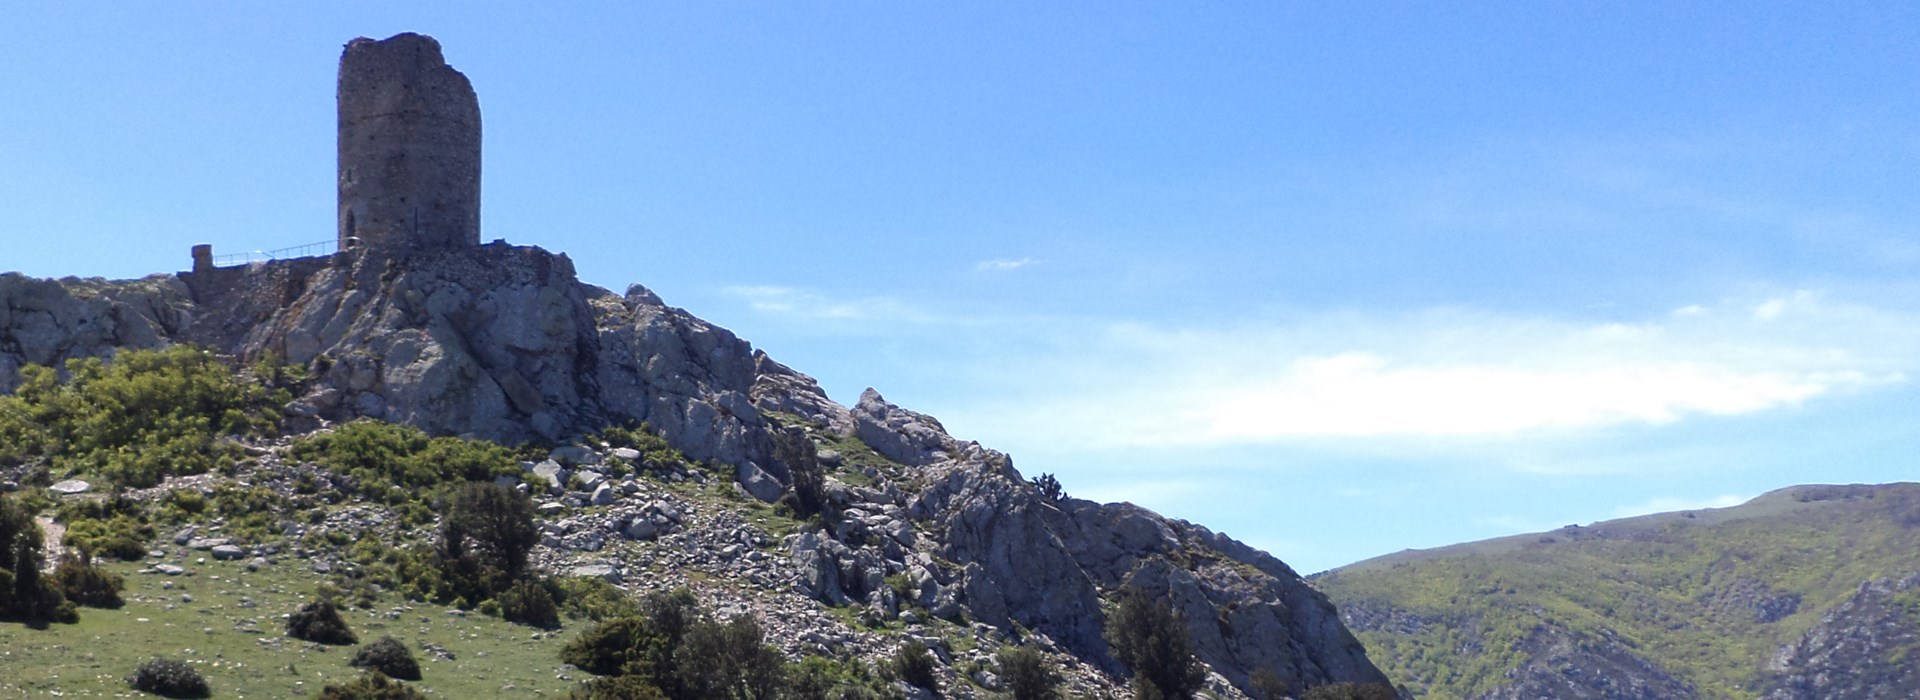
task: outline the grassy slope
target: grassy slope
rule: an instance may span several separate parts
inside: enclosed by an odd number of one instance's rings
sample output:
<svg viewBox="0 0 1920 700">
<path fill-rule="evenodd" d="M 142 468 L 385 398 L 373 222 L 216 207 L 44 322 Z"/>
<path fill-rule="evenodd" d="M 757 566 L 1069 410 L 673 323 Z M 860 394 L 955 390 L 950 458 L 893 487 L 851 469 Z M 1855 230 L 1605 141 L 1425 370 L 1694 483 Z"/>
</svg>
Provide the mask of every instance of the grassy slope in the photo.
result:
<svg viewBox="0 0 1920 700">
<path fill-rule="evenodd" d="M 203 673 L 218 698 L 309 697 L 326 683 L 349 681 L 360 672 L 347 664 L 356 647 L 321 647 L 285 637 L 283 616 L 310 598 L 323 576 L 309 572 L 302 561 L 290 560 L 249 573 L 241 562 L 196 561 L 197 557 L 180 562 L 191 573 L 176 577 L 136 573 L 139 565 L 109 565 L 127 577 L 126 606 L 117 610 L 83 609 L 80 623 L 35 630 L 17 623 L 0 623 L 0 697 L 108 697 L 134 696 L 122 678 L 140 663 L 156 655 L 189 660 Z M 418 689 L 441 697 L 564 697 L 573 682 L 562 678 L 557 649 L 582 623 L 570 622 L 567 630 L 551 635 L 477 614 L 454 616 L 443 606 L 412 604 L 395 620 L 385 616 L 395 605 L 383 603 L 374 610 L 345 610 L 349 625 L 365 644 L 387 634 L 412 647 L 424 670 Z M 437 644 L 456 656 L 451 661 L 418 651 L 421 642 Z M 250 598 L 256 607 L 241 607 L 242 598 Z"/>
<path fill-rule="evenodd" d="M 1920 549 L 1913 544 L 1920 517 L 1920 483 L 1871 487 L 1797 487 L 1774 492 L 1735 508 L 1657 515 L 1419 552 L 1405 552 L 1345 567 L 1318 577 L 1315 582 L 1343 608 L 1404 611 L 1418 618 L 1421 624 L 1392 624 L 1356 631 L 1382 669 L 1426 698 L 1469 698 L 1502 685 L 1505 673 L 1523 660 L 1514 645 L 1542 621 L 1588 634 L 1609 630 L 1639 655 L 1694 684 L 1705 697 L 1752 698 L 1766 658 L 1817 622 L 1820 614 L 1852 594 L 1862 581 L 1920 571 Z M 1761 622 L 1755 602 L 1799 594 L 1798 611 L 1774 622 Z"/>
</svg>

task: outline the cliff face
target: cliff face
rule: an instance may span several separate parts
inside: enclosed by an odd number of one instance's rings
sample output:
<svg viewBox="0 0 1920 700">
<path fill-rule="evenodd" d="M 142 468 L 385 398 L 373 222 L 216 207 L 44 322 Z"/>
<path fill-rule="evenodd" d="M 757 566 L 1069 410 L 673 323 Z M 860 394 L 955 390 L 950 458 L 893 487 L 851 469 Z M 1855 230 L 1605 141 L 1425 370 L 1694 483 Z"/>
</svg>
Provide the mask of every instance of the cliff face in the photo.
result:
<svg viewBox="0 0 1920 700">
<path fill-rule="evenodd" d="M 1297 689 L 1326 683 L 1386 681 L 1325 598 L 1279 560 L 1198 525 L 1166 519 L 1136 506 L 1048 498 L 1018 473 L 1006 455 L 949 436 L 936 419 L 890 404 L 870 389 L 851 410 L 828 399 L 813 380 L 774 361 L 725 329 L 708 324 L 635 285 L 622 296 L 577 281 L 568 258 L 534 248 L 493 245 L 391 257 L 353 253 L 118 282 L 0 277 L 0 389 L 12 390 L 21 365 L 111 354 L 114 349 L 190 341 L 249 362 L 275 355 L 314 372 L 313 389 L 288 408 L 297 430 L 364 416 L 411 424 L 425 430 L 505 441 L 560 441 L 610 424 L 646 421 L 691 459 L 729 465 L 745 493 L 772 502 L 789 486 L 789 466 L 774 456 L 782 432 L 869 452 L 868 485 L 829 482 L 837 526 L 793 536 L 787 544 L 798 592 L 824 606 L 862 606 L 884 617 L 915 605 L 932 615 L 1037 634 L 1093 667 L 1120 673 L 1103 640 L 1103 600 L 1125 584 L 1168 595 L 1184 615 L 1198 656 L 1213 668 L 1215 691 L 1232 698 L 1264 667 Z M 828 449 L 821 461 L 849 458 Z"/>
</svg>

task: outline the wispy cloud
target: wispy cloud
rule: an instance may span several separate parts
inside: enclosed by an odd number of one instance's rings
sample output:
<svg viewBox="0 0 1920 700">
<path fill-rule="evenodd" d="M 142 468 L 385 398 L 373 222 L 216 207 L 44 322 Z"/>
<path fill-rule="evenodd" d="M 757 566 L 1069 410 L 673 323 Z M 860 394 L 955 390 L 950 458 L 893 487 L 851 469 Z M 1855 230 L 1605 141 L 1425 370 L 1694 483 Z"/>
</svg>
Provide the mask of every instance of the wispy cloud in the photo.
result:
<svg viewBox="0 0 1920 700">
<path fill-rule="evenodd" d="M 1014 259 L 993 259 L 980 261 L 976 265 L 976 270 L 984 272 L 1006 272 L 1038 264 L 1038 260 L 1028 257 Z"/>
<path fill-rule="evenodd" d="M 782 286 L 732 286 L 725 289 L 726 293 L 744 300 L 750 308 L 763 313 L 821 320 L 852 321 L 877 321 L 923 323 L 934 323 L 943 320 L 940 316 L 894 298 L 875 296 L 846 299 L 835 298 L 812 291 Z"/>
<path fill-rule="evenodd" d="M 1717 497 L 1701 499 L 1691 499 L 1672 497 L 1662 497 L 1653 499 L 1646 502 L 1617 508 L 1614 512 L 1615 517 L 1623 518 L 1658 513 L 1716 508 L 1726 508 L 1742 504 L 1749 500 L 1751 496 L 1723 495 Z"/>
<path fill-rule="evenodd" d="M 1174 329 L 1133 324 L 1110 326 L 1079 345 L 1079 355 L 1000 366 L 1001 378 L 1022 387 L 1017 399 L 978 406 L 960 421 L 1006 432 L 1046 431 L 1049 439 L 1094 447 L 1257 444 L 1296 440 L 1357 440 L 1399 438 L 1501 441 L 1629 426 L 1664 426 L 1703 416 L 1733 416 L 1790 408 L 1820 397 L 1904 381 L 1920 360 L 1920 319 L 1904 314 L 1829 301 L 1812 292 L 1795 292 L 1764 299 L 1719 301 L 1632 323 L 1584 323 L 1453 309 L 1398 315 L 1332 314 L 1234 329 Z"/>
</svg>

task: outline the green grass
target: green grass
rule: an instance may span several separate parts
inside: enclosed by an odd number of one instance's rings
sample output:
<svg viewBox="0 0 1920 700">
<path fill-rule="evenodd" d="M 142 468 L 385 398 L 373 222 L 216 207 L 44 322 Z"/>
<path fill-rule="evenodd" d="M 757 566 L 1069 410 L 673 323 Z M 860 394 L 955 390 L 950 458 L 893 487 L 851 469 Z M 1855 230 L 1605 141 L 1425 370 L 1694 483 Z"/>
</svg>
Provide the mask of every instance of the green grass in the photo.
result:
<svg viewBox="0 0 1920 700">
<path fill-rule="evenodd" d="M 324 684 L 352 680 L 360 671 L 347 665 L 356 647 L 321 647 L 285 637 L 283 616 L 310 598 L 323 577 L 306 570 L 304 561 L 290 560 L 249 573 L 240 562 L 195 562 L 199 553 L 182 563 L 191 574 L 177 577 L 136 573 L 139 564 L 112 564 L 107 567 L 127 577 L 126 606 L 117 610 L 83 608 L 80 623 L 37 630 L 13 622 L 0 625 L 0 697 L 128 697 L 131 692 L 123 678 L 139 664 L 156 655 L 188 660 L 208 679 L 216 698 L 276 698 L 312 696 Z M 414 685 L 428 694 L 443 697 L 563 697 L 582 674 L 564 680 L 557 649 L 584 624 L 571 620 L 562 632 L 548 634 L 474 613 L 455 617 L 443 606 L 401 603 L 389 595 L 371 610 L 349 609 L 342 611 L 363 644 L 388 634 L 406 643 L 422 666 L 424 679 Z M 437 644 L 456 655 L 450 662 L 420 649 L 422 641 Z M 391 620 L 385 612 L 403 605 L 412 609 Z M 255 607 L 241 607 L 242 599 L 251 599 Z"/>
</svg>

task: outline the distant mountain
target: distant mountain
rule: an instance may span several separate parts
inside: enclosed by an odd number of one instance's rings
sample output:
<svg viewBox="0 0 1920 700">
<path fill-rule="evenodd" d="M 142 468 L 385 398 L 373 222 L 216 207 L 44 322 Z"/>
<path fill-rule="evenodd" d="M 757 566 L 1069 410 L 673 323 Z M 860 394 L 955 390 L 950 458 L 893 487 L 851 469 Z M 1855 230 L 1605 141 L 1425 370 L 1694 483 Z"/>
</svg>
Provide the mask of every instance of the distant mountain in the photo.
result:
<svg viewBox="0 0 1920 700">
<path fill-rule="evenodd" d="M 1738 507 L 1665 513 L 1427 550 L 1402 552 L 1342 567 L 1311 579 L 1332 598 L 1379 666 L 1418 697 L 1474 700 L 1756 698 L 1786 700 L 1920 698 L 1920 483 L 1798 486 L 1771 492 Z"/>
</svg>

